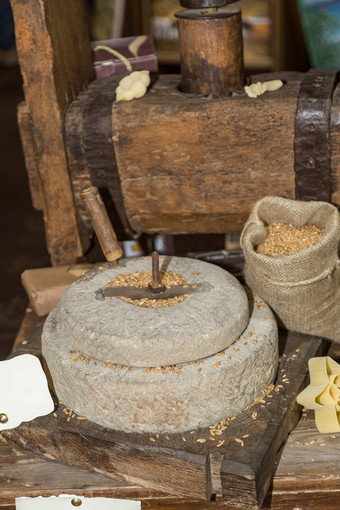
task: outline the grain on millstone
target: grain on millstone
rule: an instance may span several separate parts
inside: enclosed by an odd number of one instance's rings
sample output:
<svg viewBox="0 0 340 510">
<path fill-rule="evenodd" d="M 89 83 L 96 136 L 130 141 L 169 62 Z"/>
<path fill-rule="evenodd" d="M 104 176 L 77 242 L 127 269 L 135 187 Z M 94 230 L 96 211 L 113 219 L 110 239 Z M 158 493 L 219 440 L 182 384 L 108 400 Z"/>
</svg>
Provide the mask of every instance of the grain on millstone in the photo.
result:
<svg viewBox="0 0 340 510">
<path fill-rule="evenodd" d="M 110 281 L 106 286 L 127 287 L 147 288 L 152 281 L 152 271 L 142 271 L 144 272 L 125 273 L 117 275 L 114 280 Z M 187 294 L 165 299 L 149 299 L 146 297 L 138 300 L 124 297 L 121 297 L 121 299 L 132 304 L 146 308 L 158 308 L 172 306 L 184 301 L 187 296 Z M 186 277 L 178 273 L 172 271 L 162 272 L 161 270 L 160 275 L 161 282 L 166 288 L 170 288 L 173 285 L 184 285 L 188 283 Z"/>
<path fill-rule="evenodd" d="M 257 253 L 273 257 L 284 255 L 290 255 L 312 246 L 318 242 L 322 235 L 322 231 L 314 225 L 306 225 L 302 227 L 296 227 L 292 225 L 283 223 L 272 223 L 267 228 L 267 235 L 264 241 L 254 249 Z"/>
</svg>

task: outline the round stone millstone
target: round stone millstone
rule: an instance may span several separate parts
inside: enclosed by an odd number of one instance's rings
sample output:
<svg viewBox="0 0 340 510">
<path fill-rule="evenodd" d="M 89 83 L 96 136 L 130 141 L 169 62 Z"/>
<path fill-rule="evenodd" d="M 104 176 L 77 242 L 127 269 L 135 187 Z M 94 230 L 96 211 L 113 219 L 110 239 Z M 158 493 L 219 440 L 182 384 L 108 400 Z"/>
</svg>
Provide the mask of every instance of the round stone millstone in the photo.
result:
<svg viewBox="0 0 340 510">
<path fill-rule="evenodd" d="M 178 365 L 140 368 L 120 365 L 92 357 L 75 349 L 60 329 L 60 305 L 47 317 L 42 338 L 42 354 L 52 379 L 56 395 L 68 407 L 72 408 L 74 412 L 102 426 L 117 430 L 129 430 L 141 433 L 173 433 L 211 425 L 236 414 L 254 401 L 274 381 L 278 363 L 278 330 L 273 314 L 265 303 L 256 299 L 251 301 L 252 309 L 249 323 L 241 335 L 233 344 L 220 352 L 196 361 Z"/>
<path fill-rule="evenodd" d="M 203 285 L 203 290 L 189 296 L 182 302 L 175 305 L 162 308 L 144 308 L 124 301 L 120 298 L 107 298 L 102 301 L 95 298 L 95 291 L 104 287 L 119 274 L 151 271 L 151 257 L 145 257 L 120 261 L 120 267 L 98 270 L 87 274 L 75 281 L 64 294 L 57 312 L 57 320 L 64 336 L 73 348 L 104 361 L 136 367 L 169 365 L 192 361 L 209 356 L 224 349 L 233 343 L 245 328 L 249 319 L 249 311 L 246 293 L 236 278 L 222 268 L 205 262 L 187 258 L 175 257 L 161 257 L 160 261 L 167 270 L 184 276 L 189 284 L 194 283 Z"/>
</svg>

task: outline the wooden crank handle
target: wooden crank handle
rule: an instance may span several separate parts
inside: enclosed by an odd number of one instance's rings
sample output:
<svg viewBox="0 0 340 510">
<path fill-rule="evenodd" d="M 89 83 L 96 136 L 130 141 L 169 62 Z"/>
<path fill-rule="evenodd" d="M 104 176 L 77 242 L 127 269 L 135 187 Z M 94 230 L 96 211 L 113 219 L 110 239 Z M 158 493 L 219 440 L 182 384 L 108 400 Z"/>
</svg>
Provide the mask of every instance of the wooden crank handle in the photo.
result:
<svg viewBox="0 0 340 510">
<path fill-rule="evenodd" d="M 111 262 L 116 260 L 122 256 L 122 252 L 118 240 L 108 216 L 106 209 L 97 188 L 93 186 L 85 189 L 80 194 L 81 198 L 85 204 L 88 213 L 102 249 L 106 260 Z"/>
</svg>

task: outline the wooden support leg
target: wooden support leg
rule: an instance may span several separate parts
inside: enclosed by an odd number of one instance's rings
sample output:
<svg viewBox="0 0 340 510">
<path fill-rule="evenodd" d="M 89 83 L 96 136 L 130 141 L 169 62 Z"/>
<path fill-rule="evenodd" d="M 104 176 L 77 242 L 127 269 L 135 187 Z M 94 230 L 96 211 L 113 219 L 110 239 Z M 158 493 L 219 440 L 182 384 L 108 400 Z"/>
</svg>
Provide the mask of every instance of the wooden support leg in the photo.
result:
<svg viewBox="0 0 340 510">
<path fill-rule="evenodd" d="M 26 104 L 32 120 L 34 147 L 41 186 L 47 245 L 53 265 L 74 263 L 83 253 L 80 231 L 70 178 L 64 140 L 64 116 L 68 106 L 78 93 L 83 88 L 93 79 L 94 74 L 84 4 L 81 0 L 11 0 L 16 30 L 16 42 L 19 61 L 23 79 Z"/>
</svg>

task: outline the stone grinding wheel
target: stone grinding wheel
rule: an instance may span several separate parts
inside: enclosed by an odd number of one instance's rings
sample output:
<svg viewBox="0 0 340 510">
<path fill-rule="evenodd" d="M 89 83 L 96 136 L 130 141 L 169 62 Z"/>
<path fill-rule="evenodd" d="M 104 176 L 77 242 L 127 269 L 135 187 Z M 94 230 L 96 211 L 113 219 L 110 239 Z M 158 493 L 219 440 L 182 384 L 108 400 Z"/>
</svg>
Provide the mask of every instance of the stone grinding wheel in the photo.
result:
<svg viewBox="0 0 340 510">
<path fill-rule="evenodd" d="M 160 263 L 166 266 L 166 270 L 184 275 L 189 283 L 201 283 L 206 290 L 190 295 L 181 303 L 163 308 L 145 308 L 128 303 L 119 298 L 112 298 L 100 301 L 95 298 L 95 291 L 114 279 L 118 275 L 126 273 L 149 272 L 151 268 L 150 257 L 120 261 L 120 267 L 99 271 L 87 275 L 73 283 L 62 298 L 60 312 L 60 324 L 63 334 L 74 348 L 99 359 L 136 367 L 168 365 L 195 360 L 214 354 L 232 344 L 247 325 L 249 318 L 247 297 L 239 282 L 229 273 L 218 267 L 208 263 L 187 258 L 175 257 L 161 257 Z"/>
<path fill-rule="evenodd" d="M 96 288 L 111 278 L 113 269 L 86 276 L 73 284 L 60 303 L 50 314 L 46 321 L 42 338 L 42 354 L 52 379 L 56 395 L 77 414 L 86 416 L 88 420 L 109 428 L 119 430 L 127 429 L 141 433 L 173 433 L 210 425 L 241 411 L 256 398 L 273 382 L 276 373 L 278 360 L 278 335 L 276 322 L 268 306 L 255 298 L 250 300 L 251 315 L 245 326 L 234 326 L 234 330 L 241 329 L 232 341 L 229 335 L 226 345 L 200 358 L 196 351 L 191 351 L 191 357 L 182 363 L 170 364 L 162 362 L 157 366 L 147 363 L 142 367 L 120 364 L 104 352 L 104 356 L 92 356 L 87 350 L 75 349 L 74 340 L 80 332 L 79 328 L 70 330 L 70 335 L 65 335 L 65 306 L 70 306 L 70 299 L 82 294 L 94 280 Z M 196 279 L 204 275 L 211 285 L 224 282 L 230 294 L 226 302 L 220 300 L 219 307 L 228 317 L 233 315 L 233 305 L 226 305 L 229 301 L 234 305 L 238 295 L 244 312 L 237 317 L 248 318 L 248 305 L 243 302 L 245 294 L 237 280 L 224 270 L 206 263 L 173 257 L 171 261 L 178 272 L 186 272 Z M 141 269 L 139 261 L 126 262 L 123 272 Z M 90 340 L 97 344 L 103 337 L 92 338 L 90 331 L 85 343 L 87 348 L 91 346 Z M 192 348 L 200 337 L 198 328 L 195 337 L 188 337 Z M 89 309 L 80 311 L 83 323 L 87 324 Z M 181 308 L 189 298 L 200 296 L 200 293 L 189 296 L 184 302 L 169 308 Z M 123 307 L 139 308 L 125 302 Z M 198 349 L 202 349 L 204 344 L 198 341 Z M 210 269 L 216 278 L 209 276 Z M 124 348 L 129 351 L 130 343 Z M 105 312 L 109 323 L 111 318 Z M 154 309 L 144 309 L 152 313 Z M 194 318 L 189 316 L 189 323 Z"/>
</svg>

